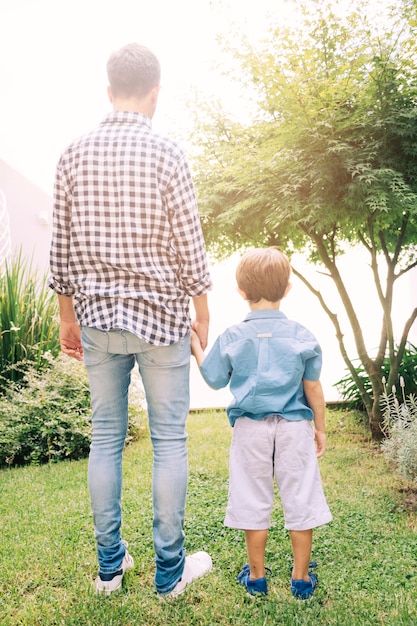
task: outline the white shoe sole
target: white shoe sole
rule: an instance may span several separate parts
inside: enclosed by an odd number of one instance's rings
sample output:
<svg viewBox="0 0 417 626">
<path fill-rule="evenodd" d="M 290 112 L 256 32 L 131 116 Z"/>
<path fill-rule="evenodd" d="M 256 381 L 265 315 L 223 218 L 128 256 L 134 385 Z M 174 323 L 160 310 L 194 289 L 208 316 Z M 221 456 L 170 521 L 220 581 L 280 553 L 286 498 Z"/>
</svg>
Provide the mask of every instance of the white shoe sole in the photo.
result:
<svg viewBox="0 0 417 626">
<path fill-rule="evenodd" d="M 191 583 L 198 579 L 203 577 L 212 571 L 213 566 L 211 557 L 208 553 L 201 551 L 188 556 L 186 556 L 183 574 L 181 578 L 176 585 L 173 590 L 165 594 L 158 594 L 159 599 L 163 600 L 174 599 L 181 595 Z"/>
</svg>

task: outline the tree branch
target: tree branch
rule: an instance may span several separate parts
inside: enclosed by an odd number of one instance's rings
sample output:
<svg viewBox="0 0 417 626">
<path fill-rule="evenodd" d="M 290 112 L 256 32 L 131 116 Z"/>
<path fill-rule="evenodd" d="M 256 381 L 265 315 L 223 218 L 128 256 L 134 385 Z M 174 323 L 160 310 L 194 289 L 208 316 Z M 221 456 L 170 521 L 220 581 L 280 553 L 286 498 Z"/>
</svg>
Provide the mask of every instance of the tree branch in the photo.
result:
<svg viewBox="0 0 417 626">
<path fill-rule="evenodd" d="M 399 278 L 415 267 L 417 266 L 417 260 L 396 274 L 395 277 L 397 279 Z"/>
<path fill-rule="evenodd" d="M 393 261 L 395 265 L 398 263 L 398 259 L 403 247 L 407 228 L 409 219 L 408 213 L 403 218 L 402 223 L 395 250 Z"/>
<path fill-rule="evenodd" d="M 349 320 L 353 333 L 358 355 L 368 375 L 374 365 L 368 354 L 363 336 L 362 329 L 347 290 L 336 264 L 329 257 L 321 236 L 314 232 L 309 232 L 308 234 L 315 244 L 320 258 L 325 266 L 328 270 L 333 281 L 338 291 Z"/>
<path fill-rule="evenodd" d="M 323 309 L 331 321 L 335 329 L 341 355 L 352 377 L 360 392 L 366 406 L 367 404 L 372 407 L 372 399 L 367 392 L 363 384 L 362 380 L 358 375 L 356 370 L 351 360 L 348 355 L 344 341 L 344 337 L 337 315 L 329 309 L 320 291 L 314 288 L 312 284 L 307 280 L 303 274 L 299 272 L 296 268 L 292 266 L 292 270 L 295 276 L 297 276 L 309 290 L 319 301 Z"/>
<path fill-rule="evenodd" d="M 417 308 L 414 308 L 410 316 L 406 322 L 404 326 L 401 338 L 398 349 L 398 354 L 401 363 L 404 352 L 405 346 L 407 342 L 409 332 L 417 317 Z"/>
</svg>

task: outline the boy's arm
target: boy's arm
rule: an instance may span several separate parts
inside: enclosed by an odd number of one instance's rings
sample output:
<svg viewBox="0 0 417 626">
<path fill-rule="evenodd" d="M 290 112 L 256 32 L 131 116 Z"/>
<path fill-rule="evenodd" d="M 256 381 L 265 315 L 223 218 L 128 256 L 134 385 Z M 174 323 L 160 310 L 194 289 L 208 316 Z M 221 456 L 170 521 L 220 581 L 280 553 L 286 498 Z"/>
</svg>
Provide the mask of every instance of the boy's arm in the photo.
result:
<svg viewBox="0 0 417 626">
<path fill-rule="evenodd" d="M 317 452 L 317 458 L 321 457 L 324 453 L 326 445 L 325 422 L 325 401 L 321 383 L 319 380 L 315 381 L 310 381 L 303 378 L 304 393 L 308 403 L 314 414 L 315 437 Z"/>
<path fill-rule="evenodd" d="M 206 356 L 201 346 L 200 338 L 194 330 L 191 330 L 191 339 L 190 337 L 191 345 L 191 353 L 196 359 L 197 364 L 200 369 Z M 213 389 L 217 390 L 225 386 L 228 383 L 220 384 L 212 384 L 211 380 L 207 378 L 207 373 L 204 374 L 201 372 L 207 384 Z"/>
<path fill-rule="evenodd" d="M 221 336 L 217 338 L 209 353 L 205 355 L 203 348 L 201 344 L 201 339 L 195 330 L 191 330 L 190 343 L 191 341 L 191 351 L 196 360 L 201 373 L 206 383 L 212 388 L 217 390 L 226 387 L 230 381 L 231 373 L 231 365 L 227 358 L 222 358 L 222 351 L 220 345 Z"/>
</svg>

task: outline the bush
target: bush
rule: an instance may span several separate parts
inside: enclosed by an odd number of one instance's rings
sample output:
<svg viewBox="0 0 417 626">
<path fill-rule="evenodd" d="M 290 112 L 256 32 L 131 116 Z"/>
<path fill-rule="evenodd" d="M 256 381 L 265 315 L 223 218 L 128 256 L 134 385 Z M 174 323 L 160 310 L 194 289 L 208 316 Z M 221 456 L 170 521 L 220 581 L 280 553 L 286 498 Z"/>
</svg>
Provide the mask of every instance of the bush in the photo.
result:
<svg viewBox="0 0 417 626">
<path fill-rule="evenodd" d="M 400 369 L 399 378 L 403 378 L 405 394 L 408 395 L 417 393 L 417 347 L 409 343 L 405 351 Z M 350 373 L 350 372 L 334 385 L 338 390 L 341 395 L 343 400 L 348 403 L 348 408 L 363 411 L 365 410 L 360 393 Z M 355 368 L 358 375 L 368 393 L 372 396 L 372 386 L 362 364 Z M 385 358 L 382 368 L 382 373 L 386 380 L 388 379 L 390 368 L 390 363 L 389 358 Z"/>
<path fill-rule="evenodd" d="M 0 466 L 13 465 L 37 464 L 67 459 L 79 459 L 88 456 L 91 437 L 90 410 L 90 398 L 87 375 L 83 364 L 61 355 L 56 359 L 50 359 L 47 367 L 39 371 L 33 364 L 25 365 L 26 372 L 21 383 L 9 383 L 0 399 Z M 139 407 L 137 402 L 129 409 L 129 429 L 127 443 L 138 439 L 143 429 L 140 419 L 143 413 Z"/>
<path fill-rule="evenodd" d="M 30 264 L 23 261 L 20 254 L 11 264 L 7 264 L 4 272 L 0 277 L 0 393 L 4 390 L 9 381 L 18 381 L 23 379 L 27 368 L 32 365 L 37 369 L 42 369 L 47 363 L 44 357 L 45 353 L 56 357 L 60 350 L 58 315 L 56 295 L 46 285 L 46 274 L 42 279 L 30 268 Z"/>
<path fill-rule="evenodd" d="M 417 482 L 417 400 L 415 394 L 405 395 L 405 384 L 401 378 L 400 383 L 402 390 L 402 402 L 399 401 L 394 387 L 391 394 L 387 394 L 386 388 L 381 399 L 381 407 L 383 411 L 383 419 L 384 431 L 387 437 L 382 444 L 382 449 L 385 456 L 398 474 L 403 477 Z"/>
</svg>

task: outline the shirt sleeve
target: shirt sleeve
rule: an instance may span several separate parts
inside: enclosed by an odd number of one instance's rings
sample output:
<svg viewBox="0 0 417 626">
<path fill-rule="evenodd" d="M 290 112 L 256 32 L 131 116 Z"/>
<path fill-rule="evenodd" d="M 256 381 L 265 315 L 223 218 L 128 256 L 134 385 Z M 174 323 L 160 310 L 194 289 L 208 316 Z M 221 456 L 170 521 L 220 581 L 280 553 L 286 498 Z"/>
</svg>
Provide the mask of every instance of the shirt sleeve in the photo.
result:
<svg viewBox="0 0 417 626">
<path fill-rule="evenodd" d="M 198 297 L 213 288 L 209 271 L 204 239 L 201 227 L 192 177 L 187 161 L 183 155 L 179 162 L 171 181 L 166 196 L 167 208 L 173 235 L 173 242 L 179 262 L 179 279 L 183 290 L 189 297 Z"/>
<path fill-rule="evenodd" d="M 218 389 L 226 387 L 229 383 L 232 371 L 232 367 L 231 362 L 226 352 L 222 348 L 221 336 L 216 339 L 216 340 L 200 367 L 200 371 L 206 383 L 214 389 Z"/>
<path fill-rule="evenodd" d="M 50 252 L 50 274 L 48 282 L 48 286 L 60 295 L 72 296 L 75 291 L 68 278 L 68 270 L 70 249 L 71 215 L 70 203 L 62 167 L 62 162 L 60 161 L 56 169 L 54 188 L 53 221 L 52 238 Z"/>
<path fill-rule="evenodd" d="M 322 364 L 322 351 L 320 345 L 316 342 L 307 352 L 305 355 L 305 365 L 304 374 L 303 378 L 310 381 L 315 381 L 319 380 L 321 374 Z"/>
</svg>

